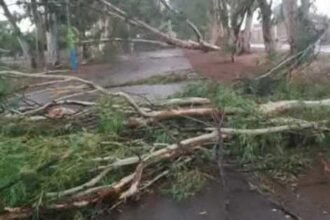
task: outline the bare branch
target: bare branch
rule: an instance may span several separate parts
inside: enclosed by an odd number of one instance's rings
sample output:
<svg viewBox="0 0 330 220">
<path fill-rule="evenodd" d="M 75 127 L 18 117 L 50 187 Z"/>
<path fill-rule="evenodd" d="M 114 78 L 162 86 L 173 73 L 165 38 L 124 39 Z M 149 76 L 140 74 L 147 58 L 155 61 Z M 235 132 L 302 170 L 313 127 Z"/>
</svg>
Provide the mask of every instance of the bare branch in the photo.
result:
<svg viewBox="0 0 330 220">
<path fill-rule="evenodd" d="M 172 11 L 175 15 L 184 19 L 185 21 L 193 31 L 195 34 L 198 42 L 200 43 L 203 39 L 203 37 L 201 33 L 195 24 L 185 16 L 184 16 L 182 12 L 180 12 L 171 6 L 170 3 L 165 0 L 160 0 L 163 5 L 170 11 Z"/>
<path fill-rule="evenodd" d="M 96 40 L 92 40 L 94 39 L 88 40 L 84 40 L 79 42 L 79 44 L 96 44 L 100 43 L 115 42 L 128 42 L 137 43 L 152 44 L 164 47 L 169 47 L 169 44 L 165 43 L 161 41 L 152 40 L 144 39 L 131 39 L 113 38 L 102 38 L 104 39 Z"/>
<path fill-rule="evenodd" d="M 46 193 L 46 196 L 49 197 L 54 197 L 59 198 L 74 194 L 85 189 L 87 189 L 94 186 L 100 182 L 112 169 L 113 168 L 108 168 L 103 171 L 98 175 L 89 181 L 79 186 L 66 190 L 59 192 L 52 192 Z"/>
<path fill-rule="evenodd" d="M 270 115 L 273 114 L 280 113 L 291 110 L 297 109 L 316 108 L 326 107 L 330 107 L 330 99 L 326 99 L 324 100 L 310 101 L 296 100 L 282 101 L 276 102 L 272 102 L 265 104 L 263 104 L 259 106 L 259 110 L 264 114 Z"/>
<path fill-rule="evenodd" d="M 78 77 L 73 76 L 59 75 L 47 75 L 38 73 L 34 74 L 24 73 L 16 71 L 0 71 L 0 76 L 15 77 L 35 78 L 50 79 L 59 79 L 71 81 L 76 81 L 80 83 L 85 84 L 94 89 L 106 95 L 116 97 L 120 97 L 126 100 L 141 116 L 147 117 L 151 117 L 153 116 L 146 112 L 138 106 L 138 104 L 127 94 L 123 92 L 119 92 L 113 93 L 109 91 L 101 86 L 91 81 L 86 80 Z"/>
<path fill-rule="evenodd" d="M 63 100 L 59 101 L 54 101 L 46 104 L 42 106 L 37 108 L 23 113 L 23 116 L 35 115 L 40 113 L 54 106 L 63 105 L 76 105 L 88 107 L 95 106 L 96 104 L 95 102 L 91 102 L 75 100 Z"/>
<path fill-rule="evenodd" d="M 105 5 L 108 9 L 106 12 L 110 15 L 118 18 L 130 24 L 144 29 L 149 31 L 157 36 L 161 39 L 165 41 L 167 44 L 176 46 L 182 48 L 197 50 L 210 51 L 217 51 L 221 49 L 218 46 L 209 44 L 209 43 L 203 41 L 199 42 L 191 41 L 187 41 L 172 37 L 151 26 L 143 21 L 136 18 L 134 18 L 130 17 L 127 13 L 106 0 L 99 0 L 101 3 Z"/>
</svg>

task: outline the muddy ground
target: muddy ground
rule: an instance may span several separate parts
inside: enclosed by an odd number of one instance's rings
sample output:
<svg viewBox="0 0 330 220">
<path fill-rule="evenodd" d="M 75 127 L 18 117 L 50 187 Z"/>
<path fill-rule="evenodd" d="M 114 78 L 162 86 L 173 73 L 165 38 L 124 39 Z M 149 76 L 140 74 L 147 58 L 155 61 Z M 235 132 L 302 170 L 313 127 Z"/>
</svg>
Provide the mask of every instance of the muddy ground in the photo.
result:
<svg viewBox="0 0 330 220">
<path fill-rule="evenodd" d="M 204 220 L 217 220 L 221 219 L 240 220 L 283 220 L 292 218 L 281 210 L 267 198 L 258 193 L 255 188 L 250 186 L 243 176 L 238 172 L 231 170 L 226 170 L 226 189 L 222 188 L 220 178 L 216 178 L 208 183 L 202 191 L 195 196 L 185 201 L 179 202 L 158 193 L 150 193 L 146 195 L 139 201 L 130 203 L 119 210 L 113 215 L 115 220 L 129 220 L 133 219 L 140 220 Z"/>
<path fill-rule="evenodd" d="M 193 69 L 207 77 L 222 82 L 228 82 L 237 80 L 243 78 L 252 77 L 253 75 L 262 73 L 266 71 L 268 67 L 265 63 L 264 54 L 260 52 L 253 53 L 249 54 L 244 54 L 235 58 L 235 62 L 233 63 L 230 56 L 228 54 L 224 54 L 220 52 L 215 52 L 205 53 L 198 51 L 185 50 L 185 56 L 189 61 Z"/>
</svg>

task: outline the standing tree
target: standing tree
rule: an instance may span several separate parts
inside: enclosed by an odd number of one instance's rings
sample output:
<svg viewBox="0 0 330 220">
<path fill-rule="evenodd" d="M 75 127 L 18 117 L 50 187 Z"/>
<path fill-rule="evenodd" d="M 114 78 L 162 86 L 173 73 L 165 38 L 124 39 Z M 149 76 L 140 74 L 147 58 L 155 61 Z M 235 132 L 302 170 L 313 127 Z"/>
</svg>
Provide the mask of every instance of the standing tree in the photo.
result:
<svg viewBox="0 0 330 220">
<path fill-rule="evenodd" d="M 286 25 L 288 42 L 290 46 L 290 52 L 293 53 L 297 52 L 298 48 L 297 42 L 298 32 L 298 5 L 297 0 L 283 0 L 283 7 L 285 22 Z"/>
<path fill-rule="evenodd" d="M 262 25 L 264 42 L 266 51 L 269 55 L 271 55 L 275 53 L 275 45 L 273 33 L 272 28 L 272 16 L 271 1 L 269 4 L 267 0 L 257 0 L 261 15 L 262 21 Z"/>
<path fill-rule="evenodd" d="M 59 64 L 60 63 L 59 38 L 59 33 L 58 14 L 57 16 L 58 10 L 61 10 L 61 6 L 62 6 L 59 1 L 55 1 L 43 0 L 42 1 L 44 8 L 44 15 L 46 30 L 47 52 L 47 64 L 50 66 L 55 66 Z"/>
<path fill-rule="evenodd" d="M 255 0 L 236 0 L 232 1 L 226 0 L 212 0 L 210 30 L 210 36 L 211 42 L 216 42 L 224 48 L 226 48 L 233 54 L 238 53 L 249 52 L 251 30 L 254 8 L 254 4 Z M 244 20 L 246 21 L 245 27 L 245 31 L 241 31 Z"/>
<path fill-rule="evenodd" d="M 319 31 L 316 26 L 313 22 L 310 15 L 311 0 L 302 0 L 299 7 L 297 0 L 283 0 L 283 12 L 287 30 L 288 40 L 290 46 L 290 50 L 291 54 L 296 53 L 305 49 L 311 44 L 312 44 L 319 38 L 321 33 L 327 28 L 323 26 Z"/>
<path fill-rule="evenodd" d="M 36 46 L 35 44 L 36 58 L 36 62 L 39 67 L 45 67 L 46 61 L 44 50 L 45 48 L 45 37 L 46 39 L 45 32 L 45 25 L 44 20 L 41 13 L 38 9 L 39 1 L 35 0 L 31 0 L 30 5 L 26 8 L 30 9 L 31 13 L 32 20 L 35 25 L 35 40 Z"/>
<path fill-rule="evenodd" d="M 252 34 L 251 34 L 253 23 L 253 14 L 255 9 L 256 8 L 252 7 L 248 9 L 246 16 L 244 32 L 243 41 L 243 52 L 250 53 L 251 53 L 251 38 Z"/>
</svg>

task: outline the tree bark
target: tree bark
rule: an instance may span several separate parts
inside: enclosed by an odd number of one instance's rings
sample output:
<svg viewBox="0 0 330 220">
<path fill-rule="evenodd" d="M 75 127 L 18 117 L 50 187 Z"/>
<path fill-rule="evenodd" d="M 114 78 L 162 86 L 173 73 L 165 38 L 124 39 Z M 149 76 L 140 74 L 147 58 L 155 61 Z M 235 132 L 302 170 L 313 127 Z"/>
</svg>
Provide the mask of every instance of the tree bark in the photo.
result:
<svg viewBox="0 0 330 220">
<path fill-rule="evenodd" d="M 209 36 L 209 41 L 210 43 L 218 45 L 224 48 L 226 47 L 230 36 L 229 20 L 229 16 L 226 3 L 222 0 L 212 0 L 212 6 L 210 11 L 210 17 Z"/>
<path fill-rule="evenodd" d="M 311 5 L 311 1 L 309 0 L 301 0 L 301 11 L 305 18 L 309 18 L 310 9 Z"/>
<path fill-rule="evenodd" d="M 261 12 L 262 21 L 263 35 L 266 52 L 270 55 L 274 54 L 275 52 L 275 45 L 274 38 L 272 30 L 272 22 L 271 17 L 272 15 L 271 4 L 268 3 L 267 0 L 258 0 L 259 7 Z"/>
<path fill-rule="evenodd" d="M 38 12 L 37 7 L 38 9 L 37 1 L 35 0 L 31 0 L 31 5 L 33 20 L 36 26 L 36 62 L 39 67 L 45 67 L 45 55 L 44 51 L 45 39 L 45 32 L 44 23 L 42 17 Z"/>
<path fill-rule="evenodd" d="M 285 21 L 287 32 L 288 42 L 290 46 L 290 50 L 291 54 L 296 53 L 298 48 L 297 43 L 297 37 L 298 31 L 297 33 L 298 23 L 297 19 L 298 17 L 298 5 L 297 0 L 283 0 L 283 6 Z"/>
<path fill-rule="evenodd" d="M 100 52 L 104 53 L 105 51 L 106 45 L 102 39 L 109 39 L 111 34 L 111 24 L 110 17 L 106 16 L 103 16 L 100 21 L 99 21 L 102 27 L 102 33 L 100 35 L 100 40 L 99 38 L 100 45 L 99 43 L 99 48 L 98 48 Z"/>
<path fill-rule="evenodd" d="M 243 52 L 247 53 L 251 53 L 251 33 L 253 22 L 253 14 L 252 10 L 248 10 L 245 23 L 245 26 L 243 40 Z"/>
<path fill-rule="evenodd" d="M 47 37 L 47 49 L 48 57 L 47 62 L 49 66 L 54 67 L 60 64 L 60 57 L 59 46 L 58 41 L 59 43 L 58 32 L 58 26 L 57 17 L 55 13 L 49 13 L 48 18 L 49 25 L 48 28 L 46 35 Z"/>
<path fill-rule="evenodd" d="M 32 65 L 32 61 L 33 55 L 32 57 L 30 47 L 29 45 L 26 40 L 25 40 L 23 35 L 16 22 L 14 17 L 11 13 L 5 1 L 4 0 L 0 0 L 0 5 L 2 8 L 6 17 L 14 30 L 16 36 L 20 45 L 24 56 L 26 60 L 28 60 Z"/>
</svg>

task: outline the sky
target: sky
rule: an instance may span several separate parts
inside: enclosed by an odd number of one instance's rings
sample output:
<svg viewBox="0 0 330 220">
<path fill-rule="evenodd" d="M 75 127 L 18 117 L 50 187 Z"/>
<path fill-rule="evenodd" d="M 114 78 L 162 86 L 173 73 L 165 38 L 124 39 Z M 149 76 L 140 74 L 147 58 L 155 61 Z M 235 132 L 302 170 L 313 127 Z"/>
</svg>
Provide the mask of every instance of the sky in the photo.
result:
<svg viewBox="0 0 330 220">
<path fill-rule="evenodd" d="M 330 0 L 314 0 L 317 12 L 324 15 L 328 15 L 330 18 Z M 33 27 L 28 19 L 24 19 L 19 25 L 23 32 L 25 32 L 33 29 Z M 12 12 L 20 12 L 21 10 L 19 7 L 15 6 L 15 2 L 18 0 L 5 0 L 7 4 Z M 6 19 L 3 14 L 2 10 L 0 10 L 0 20 L 4 20 Z M 274 2 L 278 4 L 282 0 L 275 0 Z M 203 1 L 205 0 L 200 0 Z"/>
<path fill-rule="evenodd" d="M 323 14 L 330 16 L 330 0 L 316 0 L 316 3 L 317 11 Z"/>
</svg>

